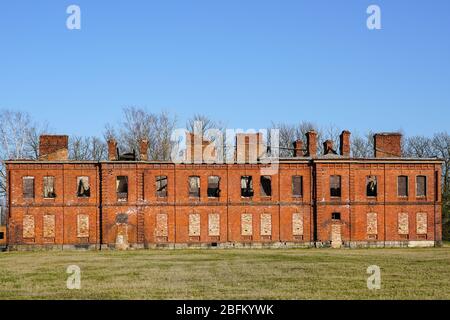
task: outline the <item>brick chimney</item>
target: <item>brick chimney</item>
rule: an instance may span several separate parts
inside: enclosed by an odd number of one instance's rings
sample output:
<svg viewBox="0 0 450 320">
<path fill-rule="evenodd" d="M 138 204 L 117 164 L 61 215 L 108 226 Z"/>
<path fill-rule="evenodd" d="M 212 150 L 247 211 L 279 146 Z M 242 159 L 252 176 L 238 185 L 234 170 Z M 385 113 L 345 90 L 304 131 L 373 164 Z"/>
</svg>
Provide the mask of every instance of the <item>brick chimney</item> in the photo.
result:
<svg viewBox="0 0 450 320">
<path fill-rule="evenodd" d="M 265 148 L 262 133 L 236 133 L 236 158 L 237 162 L 242 163 L 253 163 L 257 162 L 259 158 L 261 158 L 265 151 Z"/>
<path fill-rule="evenodd" d="M 331 154 L 335 154 L 335 152 L 333 148 L 333 141 L 331 140 L 326 140 L 323 144 L 323 149 L 324 155 L 327 155 L 331 153 Z"/>
<path fill-rule="evenodd" d="M 376 158 L 383 158 L 402 157 L 402 145 L 401 147 L 402 134 L 398 133 L 378 133 L 374 135 L 374 153 Z"/>
<path fill-rule="evenodd" d="M 68 135 L 41 135 L 39 142 L 39 160 L 48 161 L 61 161 L 68 160 Z"/>
<path fill-rule="evenodd" d="M 303 141 L 299 139 L 294 142 L 294 157 L 302 157 L 303 155 Z"/>
<path fill-rule="evenodd" d="M 345 157 L 349 157 L 350 155 L 350 150 L 351 148 L 350 143 L 350 139 L 351 133 L 348 131 L 346 130 L 342 132 L 340 136 L 340 155 L 344 156 Z"/>
<path fill-rule="evenodd" d="M 140 160 L 143 161 L 147 161 L 148 159 L 148 155 L 149 141 L 145 139 L 141 139 L 143 140 L 140 140 L 139 148 L 140 154 Z"/>
<path fill-rule="evenodd" d="M 116 140 L 112 139 L 111 139 L 107 141 L 108 145 L 108 160 L 110 161 L 114 161 L 118 160 L 118 155 L 117 144 Z"/>
<path fill-rule="evenodd" d="M 306 133 L 307 143 L 307 156 L 312 157 L 318 156 L 317 155 L 317 133 L 313 130 Z"/>
</svg>

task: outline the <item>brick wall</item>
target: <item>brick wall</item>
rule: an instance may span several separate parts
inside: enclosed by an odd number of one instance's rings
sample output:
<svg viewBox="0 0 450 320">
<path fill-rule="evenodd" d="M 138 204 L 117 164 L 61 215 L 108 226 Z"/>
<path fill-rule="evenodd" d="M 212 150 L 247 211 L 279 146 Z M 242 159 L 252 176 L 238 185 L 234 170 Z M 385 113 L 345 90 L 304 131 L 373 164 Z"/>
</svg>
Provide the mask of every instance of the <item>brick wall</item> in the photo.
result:
<svg viewBox="0 0 450 320">
<path fill-rule="evenodd" d="M 400 160 L 387 161 L 374 159 L 363 161 L 340 159 L 302 158 L 281 162 L 279 172 L 271 177 L 272 193 L 270 197 L 262 196 L 260 185 L 262 164 L 240 164 L 220 165 L 135 162 L 50 162 L 7 162 L 9 189 L 8 241 L 10 245 L 105 245 L 121 248 L 132 246 L 144 247 L 159 244 L 264 243 L 331 243 L 332 239 L 341 239 L 344 245 L 351 242 L 402 241 L 441 241 L 441 211 L 439 183 L 434 180 L 440 177 L 440 166 L 438 162 Z M 253 176 L 254 197 L 241 198 L 241 176 Z M 47 176 L 55 177 L 55 199 L 43 199 L 43 178 Z M 220 176 L 220 198 L 208 198 L 208 176 Z M 128 176 L 128 198 L 121 202 L 116 191 L 117 176 Z M 401 174 L 409 177 L 409 194 L 407 198 L 397 197 L 397 178 Z M 341 198 L 330 197 L 330 175 L 341 175 Z M 188 180 L 190 176 L 200 176 L 200 198 L 190 198 Z M 34 198 L 23 198 L 23 177 L 35 177 Z M 419 175 L 427 177 L 427 193 L 425 197 L 416 197 L 415 177 Z M 158 197 L 156 193 L 156 180 L 157 176 L 168 176 L 167 197 Z M 78 197 L 77 190 L 79 177 L 89 177 L 90 197 Z M 377 197 L 366 197 L 366 176 L 377 176 Z M 292 176 L 303 176 L 303 195 L 296 198 L 292 192 Z M 406 214 L 408 226 L 406 235 L 399 232 L 399 214 Z M 341 219 L 332 219 L 332 213 L 339 213 Z"/>
</svg>

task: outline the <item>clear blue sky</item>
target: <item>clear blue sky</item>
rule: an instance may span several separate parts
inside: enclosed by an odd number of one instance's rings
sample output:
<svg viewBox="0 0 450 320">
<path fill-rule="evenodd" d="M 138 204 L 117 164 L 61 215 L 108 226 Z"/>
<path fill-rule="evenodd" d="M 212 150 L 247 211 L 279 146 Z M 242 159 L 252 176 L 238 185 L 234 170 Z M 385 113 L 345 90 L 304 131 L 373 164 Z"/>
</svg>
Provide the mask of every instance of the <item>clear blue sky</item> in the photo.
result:
<svg viewBox="0 0 450 320">
<path fill-rule="evenodd" d="M 307 120 L 323 125 L 330 123 L 362 133 L 368 130 L 383 131 L 402 129 L 408 134 L 422 134 L 449 129 L 450 103 L 450 1 L 378 0 L 173 0 L 111 1 L 89 0 L 67 1 L 3 0 L 0 5 L 0 107 L 28 111 L 38 120 L 47 120 L 56 132 L 83 135 L 101 134 L 105 123 L 119 121 L 123 106 L 140 106 L 156 112 L 164 109 L 178 114 L 181 125 L 193 113 L 203 113 L 225 121 L 230 128 L 265 128 L 272 121 L 296 122 Z M 366 8 L 371 4 L 380 5 L 382 14 L 382 30 L 371 31 L 366 28 Z M 67 8 L 71 3 L 81 6 L 81 31 L 66 29 Z"/>
</svg>

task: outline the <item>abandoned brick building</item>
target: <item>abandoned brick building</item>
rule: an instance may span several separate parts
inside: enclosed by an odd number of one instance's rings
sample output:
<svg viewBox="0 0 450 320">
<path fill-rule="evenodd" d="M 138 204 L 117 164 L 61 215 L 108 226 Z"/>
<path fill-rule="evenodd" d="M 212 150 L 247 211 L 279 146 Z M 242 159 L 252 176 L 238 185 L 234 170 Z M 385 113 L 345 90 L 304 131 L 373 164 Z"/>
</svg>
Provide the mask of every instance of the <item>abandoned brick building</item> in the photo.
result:
<svg viewBox="0 0 450 320">
<path fill-rule="evenodd" d="M 295 157 L 279 159 L 277 173 L 266 175 L 261 169 L 269 165 L 260 161 L 250 163 L 248 149 L 256 144 L 259 155 L 260 137 L 248 133 L 235 147 L 244 151 L 246 161 L 220 164 L 202 163 L 179 163 L 147 160 L 148 141 L 140 142 L 139 161 L 135 154 L 120 155 L 115 141 L 108 141 L 109 160 L 105 161 L 68 161 L 68 136 L 42 136 L 40 140 L 40 160 L 7 161 L 8 192 L 7 241 L 10 249 L 45 248 L 117 248 L 115 249 L 200 246 L 209 247 L 284 247 L 330 246 L 334 247 L 435 246 L 441 243 L 441 161 L 437 159 L 413 159 L 401 157 L 401 135 L 388 133 L 374 135 L 374 158 L 360 159 L 350 157 L 350 132 L 344 131 L 341 135 L 339 151 L 335 151 L 331 141 L 324 142 L 324 154 L 317 155 L 318 146 L 317 133 L 310 131 L 304 148 L 301 140 L 294 143 Z"/>
</svg>

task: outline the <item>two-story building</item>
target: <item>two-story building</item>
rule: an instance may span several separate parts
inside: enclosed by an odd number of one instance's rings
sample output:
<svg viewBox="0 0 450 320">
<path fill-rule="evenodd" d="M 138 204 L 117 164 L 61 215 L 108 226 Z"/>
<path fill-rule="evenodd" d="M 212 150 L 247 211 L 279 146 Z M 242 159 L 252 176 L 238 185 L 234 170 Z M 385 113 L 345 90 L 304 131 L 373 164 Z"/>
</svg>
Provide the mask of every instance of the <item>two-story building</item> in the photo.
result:
<svg viewBox="0 0 450 320">
<path fill-rule="evenodd" d="M 201 247 L 310 247 L 314 246 L 353 247 L 433 246 L 441 243 L 441 159 L 410 159 L 401 157 L 401 136 L 397 134 L 376 134 L 374 158 L 358 159 L 350 157 L 350 132 L 341 133 L 340 150 L 336 152 L 331 141 L 324 142 L 324 154 L 317 155 L 317 135 L 313 131 L 308 133 L 306 148 L 300 140 L 294 143 L 295 157 L 279 159 L 276 172 L 267 173 L 264 169 L 271 165 L 261 161 L 249 161 L 249 149 L 255 141 L 258 156 L 261 148 L 259 136 L 255 139 L 250 135 L 237 140 L 236 150 L 245 150 L 244 161 L 218 164 L 202 162 L 198 163 L 180 163 L 147 160 L 148 142 L 140 142 L 139 160 L 133 155 L 120 156 L 115 141 L 108 141 L 109 158 L 105 161 L 69 161 L 67 154 L 68 136 L 42 136 L 40 140 L 40 159 L 35 161 L 27 160 L 7 161 L 8 193 L 7 237 L 9 249 L 46 248 L 110 248 Z"/>
</svg>

